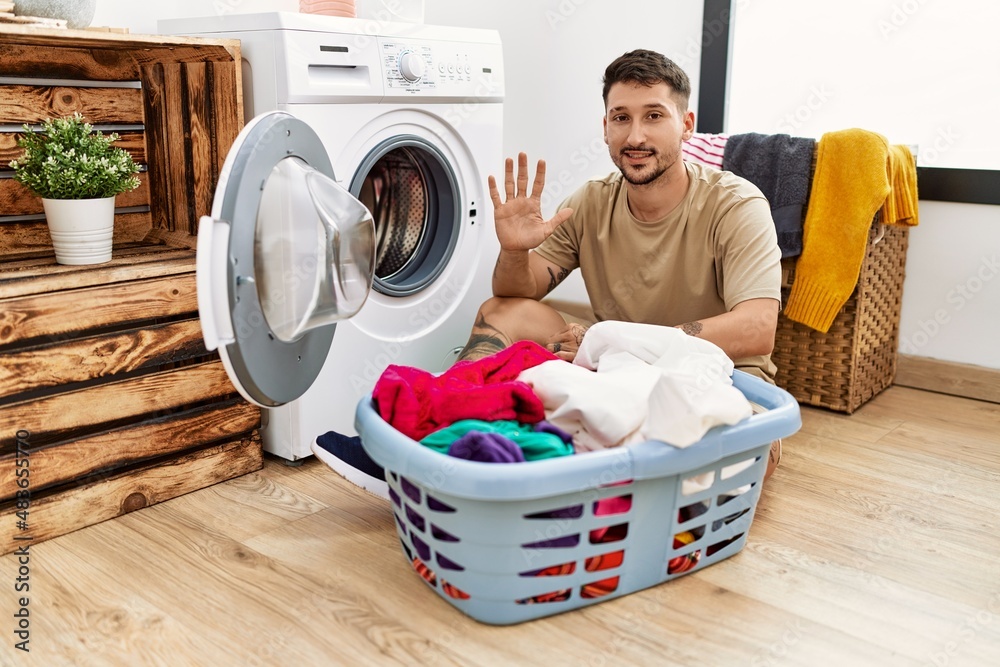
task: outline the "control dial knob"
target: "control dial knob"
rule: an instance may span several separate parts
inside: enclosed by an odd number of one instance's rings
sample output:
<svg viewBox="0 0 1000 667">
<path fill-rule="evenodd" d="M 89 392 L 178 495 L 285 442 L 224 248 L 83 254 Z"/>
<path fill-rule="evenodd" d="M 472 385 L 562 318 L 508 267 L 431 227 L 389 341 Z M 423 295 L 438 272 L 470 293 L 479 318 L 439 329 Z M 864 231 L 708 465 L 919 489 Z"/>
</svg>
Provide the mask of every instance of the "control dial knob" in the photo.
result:
<svg viewBox="0 0 1000 667">
<path fill-rule="evenodd" d="M 412 51 L 406 51 L 399 56 L 398 64 L 399 72 L 404 79 L 410 82 L 418 81 L 424 75 L 425 69 L 425 63 L 423 59 L 419 54 Z"/>
</svg>

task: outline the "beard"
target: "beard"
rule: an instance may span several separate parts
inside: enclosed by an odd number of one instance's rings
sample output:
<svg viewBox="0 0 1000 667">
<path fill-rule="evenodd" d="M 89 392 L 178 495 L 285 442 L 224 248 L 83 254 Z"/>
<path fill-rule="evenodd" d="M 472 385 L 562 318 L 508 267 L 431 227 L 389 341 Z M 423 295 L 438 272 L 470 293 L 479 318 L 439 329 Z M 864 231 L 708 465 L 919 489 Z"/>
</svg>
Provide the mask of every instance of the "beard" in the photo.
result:
<svg viewBox="0 0 1000 667">
<path fill-rule="evenodd" d="M 624 146 L 617 155 L 611 154 L 612 161 L 620 171 L 627 182 L 635 186 L 641 186 L 648 185 L 656 181 L 668 171 L 678 161 L 681 151 L 680 147 L 666 154 L 662 154 L 652 148 L 643 146 Z M 630 151 L 637 151 L 648 152 L 653 160 L 651 164 L 647 164 L 640 167 L 633 167 L 627 163 L 625 154 Z"/>
</svg>

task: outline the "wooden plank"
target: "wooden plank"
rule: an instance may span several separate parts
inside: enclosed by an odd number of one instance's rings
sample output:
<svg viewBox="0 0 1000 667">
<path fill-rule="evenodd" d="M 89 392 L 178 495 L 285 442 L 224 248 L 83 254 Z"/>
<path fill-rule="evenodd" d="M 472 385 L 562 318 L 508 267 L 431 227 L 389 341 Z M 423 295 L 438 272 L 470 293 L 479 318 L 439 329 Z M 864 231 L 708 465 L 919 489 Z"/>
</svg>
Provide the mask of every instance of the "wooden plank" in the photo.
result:
<svg viewBox="0 0 1000 667">
<path fill-rule="evenodd" d="M 0 256 L 39 249 L 52 248 L 46 220 L 40 219 L 11 222 L 0 221 Z M 113 236 L 113 244 L 132 243 L 142 241 L 151 227 L 151 217 L 149 212 L 138 212 L 134 213 L 118 213 L 115 217 Z"/>
<path fill-rule="evenodd" d="M 239 397 L 228 401 L 126 426 L 79 439 L 56 442 L 30 451 L 31 487 L 33 493 L 57 484 L 83 478 L 100 471 L 107 471 L 161 456 L 181 453 L 185 450 L 235 438 L 260 427 L 260 409 Z M 10 499 L 16 495 L 16 453 L 7 449 L 0 457 L 0 499 Z"/>
<path fill-rule="evenodd" d="M 214 139 L 212 146 L 215 165 L 212 181 L 214 187 L 230 148 L 244 125 L 243 92 L 242 93 L 241 61 L 238 45 L 234 62 L 212 62 L 209 67 L 213 83 L 211 89 L 213 113 L 211 117 L 211 135 Z"/>
<path fill-rule="evenodd" d="M 76 46 L 69 43 L 61 44 L 51 37 L 24 35 L 10 35 L 6 29 L 0 35 L 0 70 L 6 76 L 19 77 L 82 80 L 133 81 L 138 79 L 138 68 L 132 55 L 125 49 L 96 50 L 89 45 Z"/>
<path fill-rule="evenodd" d="M 97 32 L 89 30 L 55 30 L 25 26 L 3 25 L 0 29 L 0 45 L 5 43 L 47 46 L 62 45 L 87 49 L 131 52 L 139 49 L 145 54 L 140 57 L 175 62 L 183 62 L 191 60 L 216 60 L 227 61 L 233 59 L 233 45 L 240 43 L 232 39 L 214 39 L 176 35 L 134 35 L 126 33 Z"/>
<path fill-rule="evenodd" d="M 196 249 L 197 243 L 196 225 L 199 221 L 195 221 L 195 231 L 191 233 L 185 230 L 172 231 L 154 227 L 147 234 L 144 241 L 148 243 L 156 243 L 163 244 L 178 249 L 188 249 L 192 250 Z"/>
<path fill-rule="evenodd" d="M 898 361 L 894 383 L 897 385 L 995 403 L 1000 403 L 1000 369 L 996 369 L 985 367 L 901 354 Z"/>
<path fill-rule="evenodd" d="M 168 145 L 166 141 L 166 98 L 168 94 L 166 77 L 163 65 L 155 64 L 142 67 L 142 78 L 144 94 L 144 112 L 147 141 L 148 170 L 151 198 L 150 202 L 151 224 L 152 228 L 173 231 L 174 212 L 170 193 L 170 171 L 168 167 Z M 184 162 L 182 158 L 176 162 Z"/>
<path fill-rule="evenodd" d="M 47 495 L 32 496 L 27 532 L 35 543 L 55 537 L 242 475 L 261 469 L 263 458 L 259 433 L 255 433 L 224 443 L 203 448 L 172 459 L 154 461 L 136 468 L 76 485 Z M 26 533 L 18 529 L 14 521 L 6 521 L 0 534 L 0 553 L 5 554 L 25 545 L 17 537 L 25 537 Z M 0 505 L 0 514 L 10 517 L 16 511 L 11 501 Z"/>
<path fill-rule="evenodd" d="M 186 137 L 190 137 L 190 158 L 185 182 L 190 184 L 189 215 L 185 224 L 177 224 L 177 229 L 195 233 L 199 216 L 211 212 L 215 184 L 217 180 L 217 171 L 213 148 L 215 144 L 212 138 L 213 97 L 208 62 L 184 64 L 183 69 L 186 104 L 184 129 Z"/>
<path fill-rule="evenodd" d="M 37 124 L 51 118 L 69 116 L 78 111 L 92 124 L 108 123 L 113 124 L 143 124 L 142 91 L 138 88 L 25 85 L 0 85 L 0 124 Z"/>
<path fill-rule="evenodd" d="M 133 159 L 141 165 L 147 162 L 146 152 L 145 135 L 143 131 L 135 131 L 127 130 L 118 132 L 120 139 L 114 145 L 122 148 L 129 152 Z M 23 150 L 17 146 L 17 142 L 23 133 L 17 132 L 1 132 L 0 137 L 0 169 L 8 169 L 10 161 L 23 155 Z"/>
<path fill-rule="evenodd" d="M 0 345 L 10 345 L 17 342 L 44 337 L 61 337 L 65 334 L 103 327 L 196 313 L 197 309 L 195 274 L 186 274 L 177 276 L 166 276 L 142 281 L 99 286 L 76 290 L 0 300 Z"/>
<path fill-rule="evenodd" d="M 13 447 L 16 431 L 24 429 L 37 436 L 79 429 L 83 425 L 89 425 L 91 432 L 99 429 L 100 425 L 126 421 L 135 421 L 156 411 L 166 411 L 201 402 L 229 398 L 236 393 L 220 360 L 156 373 L 121 381 L 0 407 L 0 447 L 8 450 Z"/>
<path fill-rule="evenodd" d="M 0 216 L 17 216 L 42 214 L 44 210 L 41 198 L 36 195 L 12 178 L 1 178 L 0 183 Z M 117 195 L 115 205 L 119 208 L 143 206 L 149 206 L 149 189 L 148 176 L 144 171 L 138 174 L 140 186 L 135 190 Z"/>
<path fill-rule="evenodd" d="M 40 67 L 31 70 L 30 64 L 45 65 L 46 77 L 103 80 L 123 80 L 134 79 L 134 65 L 158 62 L 198 62 L 203 61 L 238 62 L 239 41 L 231 39 L 213 39 L 196 37 L 123 34 L 82 30 L 54 30 L 27 26 L 3 25 L 0 31 L 0 55 L 16 51 L 5 59 L 0 58 L 0 70 L 12 76 L 39 76 Z M 56 45 L 63 57 L 56 58 L 47 57 Z M 71 51 L 76 57 L 66 57 Z"/>
<path fill-rule="evenodd" d="M 191 198 L 190 167 L 192 161 L 187 112 L 186 68 L 179 64 L 161 65 L 163 76 L 163 96 L 161 100 L 164 108 L 163 125 L 149 128 L 150 138 L 168 148 L 169 157 L 152 166 L 166 173 L 166 188 L 159 191 L 170 200 L 170 214 L 166 228 L 172 231 L 189 230 L 189 221 L 195 218 L 193 202 Z"/>
<path fill-rule="evenodd" d="M 195 319 L 160 325 L 151 325 L 131 330 L 65 341 L 58 340 L 29 350 L 9 352 L 0 356 L 0 400 L 36 389 L 72 384 L 160 366 L 190 359 L 208 354 L 203 343 L 199 321 Z"/>
<path fill-rule="evenodd" d="M 54 253 L 38 254 L 22 259 L 4 261 L 0 268 L 0 299 L 95 286 L 157 277 L 190 273 L 195 270 L 195 254 L 191 250 L 179 249 L 160 244 L 125 246 L 115 249 L 112 260 L 103 264 L 74 266 L 55 264 Z"/>
<path fill-rule="evenodd" d="M 156 63 L 142 68 L 150 181 L 152 225 L 155 229 L 196 234 L 199 216 L 210 213 L 219 174 L 229 148 L 242 128 L 242 105 L 239 95 L 240 79 L 236 63 L 204 63 L 170 64 Z"/>
</svg>

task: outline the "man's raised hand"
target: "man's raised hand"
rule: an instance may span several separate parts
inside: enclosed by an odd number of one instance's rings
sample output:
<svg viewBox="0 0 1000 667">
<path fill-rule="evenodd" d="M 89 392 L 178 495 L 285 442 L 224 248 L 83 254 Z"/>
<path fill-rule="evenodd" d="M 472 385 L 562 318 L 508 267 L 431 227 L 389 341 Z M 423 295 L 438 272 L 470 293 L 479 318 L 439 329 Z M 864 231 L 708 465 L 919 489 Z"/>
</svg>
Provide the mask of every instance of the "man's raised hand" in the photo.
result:
<svg viewBox="0 0 1000 667">
<path fill-rule="evenodd" d="M 528 177 L 528 164 L 527 155 L 521 151 L 518 155 L 517 175 L 515 180 L 513 159 L 507 158 L 505 162 L 505 190 L 506 200 L 502 202 L 495 178 L 491 175 L 488 179 L 490 194 L 493 203 L 496 232 L 502 249 L 514 251 L 521 250 L 530 250 L 536 247 L 550 235 L 557 226 L 569 218 L 573 211 L 568 208 L 560 210 L 548 221 L 544 220 L 541 213 L 541 196 L 544 188 L 545 174 L 545 163 L 543 159 L 538 162 L 530 196 L 527 191 Z"/>
</svg>

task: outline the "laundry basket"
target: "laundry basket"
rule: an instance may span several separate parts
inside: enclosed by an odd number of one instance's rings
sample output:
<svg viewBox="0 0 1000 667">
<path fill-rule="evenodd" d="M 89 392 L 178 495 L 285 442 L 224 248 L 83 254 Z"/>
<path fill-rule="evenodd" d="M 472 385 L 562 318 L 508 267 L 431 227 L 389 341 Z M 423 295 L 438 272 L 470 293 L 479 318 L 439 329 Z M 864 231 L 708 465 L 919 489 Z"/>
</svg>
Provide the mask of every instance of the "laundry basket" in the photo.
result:
<svg viewBox="0 0 1000 667">
<path fill-rule="evenodd" d="M 705 567 L 737 553 L 744 545 L 754 514 L 772 440 L 790 435 L 800 428 L 799 406 L 790 393 L 736 370 L 733 383 L 752 402 L 766 409 L 735 425 L 714 428 L 700 441 L 683 450 L 653 441 L 560 458 L 513 464 L 483 463 L 445 456 L 404 436 L 380 418 L 370 399 L 361 401 L 356 411 L 356 425 L 368 455 L 385 468 L 398 533 L 406 560 L 443 599 L 478 621 L 500 625 L 520 622 L 590 605 L 640 590 Z"/>
</svg>

